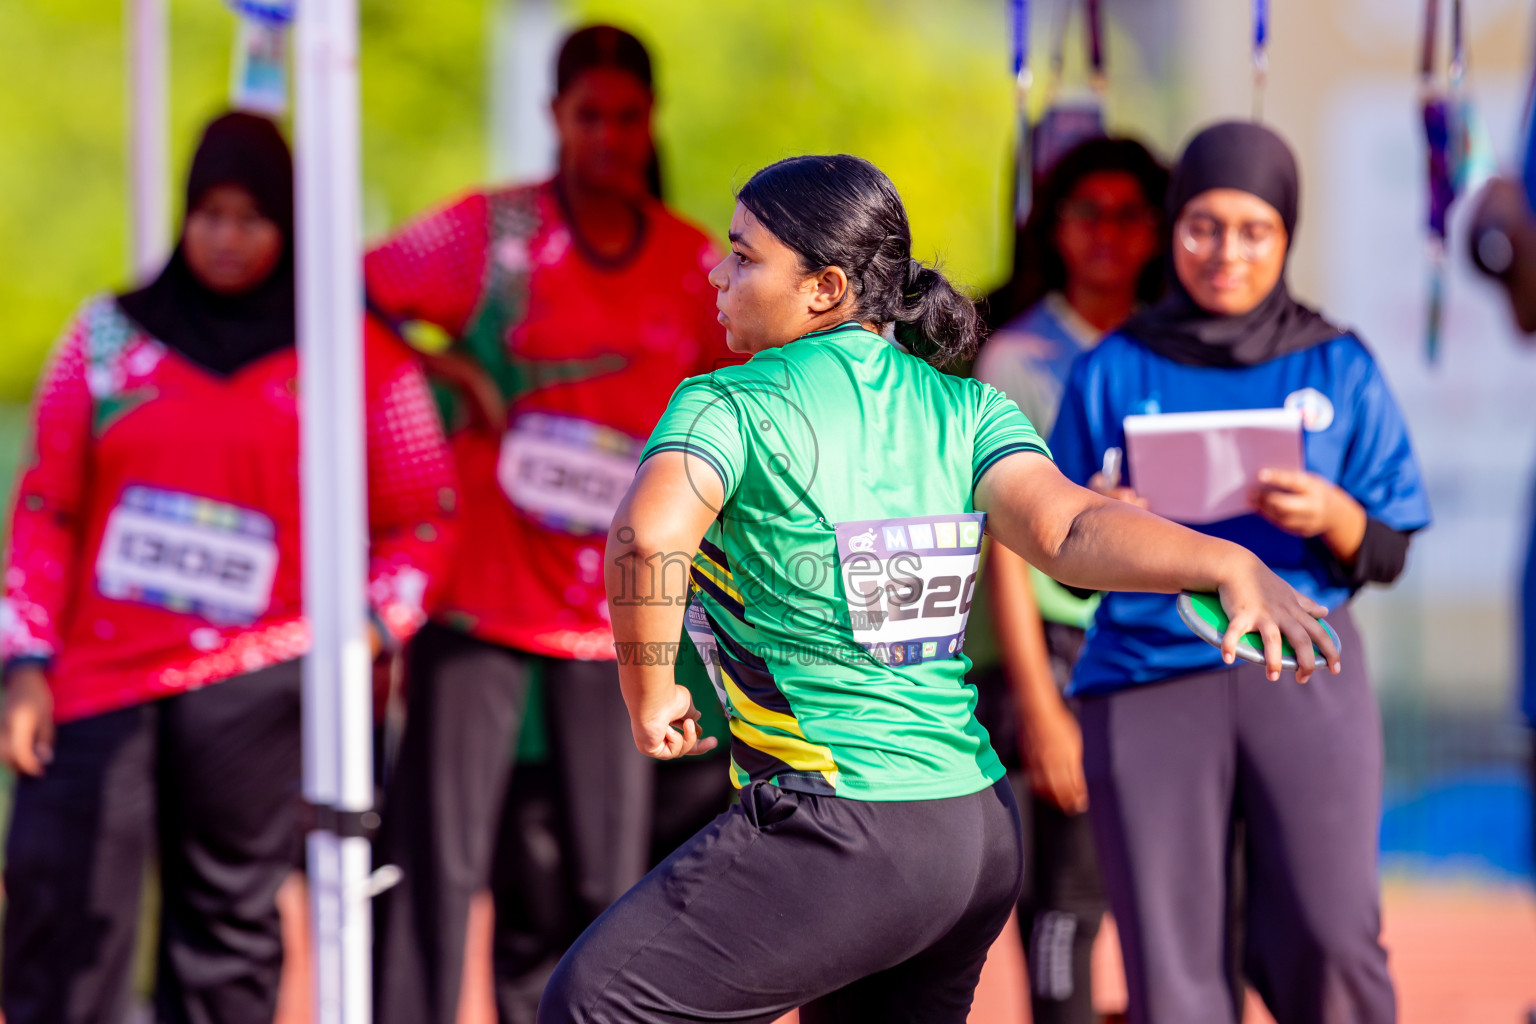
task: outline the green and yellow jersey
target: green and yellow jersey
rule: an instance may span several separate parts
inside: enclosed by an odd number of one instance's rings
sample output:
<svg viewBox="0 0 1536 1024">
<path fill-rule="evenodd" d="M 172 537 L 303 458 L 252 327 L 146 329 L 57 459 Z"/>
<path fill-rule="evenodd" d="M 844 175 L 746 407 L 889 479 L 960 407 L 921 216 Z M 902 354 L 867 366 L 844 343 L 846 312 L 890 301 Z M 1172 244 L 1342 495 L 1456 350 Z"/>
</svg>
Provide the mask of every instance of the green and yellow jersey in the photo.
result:
<svg viewBox="0 0 1536 1024">
<path fill-rule="evenodd" d="M 978 792 L 1004 772 L 974 714 L 975 690 L 962 682 L 969 663 L 963 653 L 965 618 L 974 595 L 983 516 L 974 510 L 973 491 L 983 473 L 1006 454 L 1048 451 L 1015 403 L 980 381 L 947 375 L 852 322 L 758 354 L 748 363 L 688 379 L 678 389 L 641 455 L 685 451 L 711 465 L 724 484 L 725 500 L 697 553 L 678 553 L 633 566 L 621 600 L 689 600 L 688 624 L 728 709 L 733 779 L 738 786 L 760 779 L 803 792 L 885 801 L 947 798 Z"/>
</svg>

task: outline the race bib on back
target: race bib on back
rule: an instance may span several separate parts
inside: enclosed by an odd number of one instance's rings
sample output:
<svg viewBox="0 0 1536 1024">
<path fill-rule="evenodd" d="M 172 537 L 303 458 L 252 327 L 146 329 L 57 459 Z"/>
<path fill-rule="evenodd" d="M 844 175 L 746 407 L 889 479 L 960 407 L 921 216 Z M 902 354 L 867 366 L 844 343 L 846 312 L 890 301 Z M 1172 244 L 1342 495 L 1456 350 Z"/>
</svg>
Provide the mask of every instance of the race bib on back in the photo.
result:
<svg viewBox="0 0 1536 1024">
<path fill-rule="evenodd" d="M 96 560 L 97 589 L 103 596 L 200 616 L 214 623 L 241 624 L 255 621 L 269 608 L 278 559 L 274 523 L 265 514 L 193 495 L 141 486 L 127 487 L 109 516 Z"/>
<path fill-rule="evenodd" d="M 835 527 L 841 575 L 854 638 L 882 663 L 904 665 L 958 656 L 963 648 L 966 625 L 976 588 L 984 512 L 839 523 Z"/>
<path fill-rule="evenodd" d="M 536 520 L 560 532 L 579 535 L 606 533 L 622 498 L 637 472 L 644 443 L 612 428 L 577 418 L 530 412 L 519 417 L 503 439 L 496 473 L 504 493 L 517 507 Z"/>
</svg>

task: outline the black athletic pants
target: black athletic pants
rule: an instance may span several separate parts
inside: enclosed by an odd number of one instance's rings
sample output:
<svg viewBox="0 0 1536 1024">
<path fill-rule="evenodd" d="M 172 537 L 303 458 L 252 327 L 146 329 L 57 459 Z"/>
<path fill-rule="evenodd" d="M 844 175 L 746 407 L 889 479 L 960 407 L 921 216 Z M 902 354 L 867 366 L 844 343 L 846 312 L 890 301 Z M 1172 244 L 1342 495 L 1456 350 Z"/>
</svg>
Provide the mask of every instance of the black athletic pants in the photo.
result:
<svg viewBox="0 0 1536 1024">
<path fill-rule="evenodd" d="M 402 868 L 405 879 L 375 902 L 375 1016 L 379 1024 L 453 1024 L 459 1003 L 468 907 L 472 895 L 492 882 L 492 860 L 531 671 L 543 673 L 551 745 L 560 788 L 562 825 L 571 864 L 571 885 L 585 925 L 642 876 L 647 866 L 654 766 L 635 749 L 614 663 L 538 658 L 431 623 L 414 638 L 407 652 L 407 720 L 397 763 L 387 789 L 377 857 Z M 504 1024 L 532 1019 L 540 990 L 569 937 L 531 934 L 512 944 L 497 936 L 497 1007 Z"/>
<path fill-rule="evenodd" d="M 163 1024 L 270 1024 L 274 1015 L 282 954 L 275 893 L 296 862 L 300 833 L 300 664 L 293 662 L 216 683 L 199 690 L 58 726 L 54 760 L 43 777 L 18 779 L 5 868 L 6 906 L 0 1006 L 7 1024 L 120 1024 L 127 1011 L 145 865 L 158 845 L 162 904 L 155 1018 Z"/>
<path fill-rule="evenodd" d="M 1022 765 L 1017 708 L 1005 670 L 999 666 L 976 673 L 979 717 L 991 735 L 994 748 L 1009 767 L 1009 778 L 1019 805 L 1024 841 L 1024 881 L 1018 904 L 1018 921 L 1025 950 L 1032 1019 L 1036 1024 L 1094 1024 L 1097 1020 L 1092 1003 L 1091 966 L 1092 950 L 1107 904 L 1093 847 L 1092 831 L 1086 814 L 1068 815 L 1049 800 L 1032 795 Z M 1047 621 L 1044 626 L 1051 666 L 1059 686 L 1065 688 L 1083 643 L 1083 629 Z"/>
<path fill-rule="evenodd" d="M 1018 818 L 1011 789 L 1002 781 L 971 796 L 939 800 L 883 803 L 799 794 L 756 782 L 743 791 L 741 801 L 663 862 L 589 928 L 560 962 L 540 1005 L 539 1024 L 631 1022 L 768 1022 L 799 1006 L 803 1024 L 963 1024 L 987 953 L 1008 918 L 1022 882 Z"/>
<path fill-rule="evenodd" d="M 1086 814 L 1069 815 L 1050 801 L 1033 795 L 1021 770 L 1009 773 L 1020 807 L 1025 847 L 1024 884 L 1019 901 L 1019 926 L 1025 950 L 1032 1019 L 1036 1024 L 1094 1024 L 1098 1019 L 1093 1009 L 1091 978 L 1092 949 L 1107 905 L 1094 851 L 1091 827 Z"/>
<path fill-rule="evenodd" d="M 1102 871 L 1121 939 L 1132 1024 L 1230 1024 L 1235 1019 L 1226 960 L 1233 819 L 1244 822 L 1245 969 L 1278 1024 L 1392 1024 L 1395 1002 L 1380 932 L 1377 850 L 1383 765 L 1381 722 L 1363 662 L 1362 644 L 1346 610 L 1330 617 L 1343 642 L 1344 671 L 1336 677 L 1323 671 L 1301 686 L 1288 674 L 1270 683 L 1259 666 L 1242 663 L 1232 667 L 1080 700 L 1092 824 Z"/>
</svg>

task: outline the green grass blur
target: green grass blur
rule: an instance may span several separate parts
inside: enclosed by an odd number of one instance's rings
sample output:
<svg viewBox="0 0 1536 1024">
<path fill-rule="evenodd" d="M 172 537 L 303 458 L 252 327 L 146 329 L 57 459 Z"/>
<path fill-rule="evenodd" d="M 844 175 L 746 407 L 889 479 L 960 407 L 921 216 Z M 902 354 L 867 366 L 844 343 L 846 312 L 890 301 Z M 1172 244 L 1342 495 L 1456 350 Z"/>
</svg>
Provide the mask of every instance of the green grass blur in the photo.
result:
<svg viewBox="0 0 1536 1024">
<path fill-rule="evenodd" d="M 566 0 L 562 10 L 572 21 L 609 20 L 635 30 L 654 49 L 660 90 L 659 127 L 671 197 L 677 208 L 719 235 L 730 217 L 732 189 L 761 165 L 789 154 L 832 150 L 863 154 L 888 170 L 908 201 L 922 257 L 941 256 L 958 280 L 979 288 L 993 284 L 1002 272 L 1005 174 L 1011 131 L 1011 85 L 1007 71 L 1005 6 L 984 0 L 848 0 L 779 4 L 726 4 L 705 0 Z M 65 319 L 88 295 L 129 285 L 123 0 L 51 0 L 0 6 L 0 133 L 8 148 L 0 167 L 0 307 L 7 311 L 8 344 L 0 348 L 0 401 L 26 401 L 46 353 Z M 488 30 L 493 0 L 435 0 L 430 4 L 361 0 L 365 224 L 375 233 L 484 178 L 488 164 Z M 220 0 L 168 0 L 171 24 L 171 135 L 174 217 L 180 214 L 180 185 L 199 127 L 227 101 L 234 19 Z"/>
</svg>

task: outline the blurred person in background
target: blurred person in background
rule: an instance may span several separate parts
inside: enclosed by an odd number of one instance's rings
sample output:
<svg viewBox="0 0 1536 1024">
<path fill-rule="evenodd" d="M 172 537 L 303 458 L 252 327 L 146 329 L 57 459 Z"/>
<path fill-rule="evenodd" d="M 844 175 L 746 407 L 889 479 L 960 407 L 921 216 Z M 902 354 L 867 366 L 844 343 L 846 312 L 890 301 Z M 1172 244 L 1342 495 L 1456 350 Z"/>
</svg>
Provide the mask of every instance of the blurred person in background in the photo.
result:
<svg viewBox="0 0 1536 1024">
<path fill-rule="evenodd" d="M 282 954 L 275 894 L 297 860 L 300 838 L 300 660 L 310 643 L 301 605 L 298 388 L 294 298 L 292 164 L 278 127 L 265 118 L 233 112 L 210 123 L 192 159 L 181 240 L 159 278 L 136 292 L 89 301 L 68 326 L 37 389 L 32 435 L 14 505 L 0 641 L 6 685 L 0 724 L 0 760 L 19 774 L 5 865 L 6 908 L 0 1006 L 7 1024 L 117 1021 L 127 1013 L 145 863 L 159 852 L 159 939 L 156 1021 L 269 1024 L 274 1012 Z M 444 569 L 454 495 L 451 462 L 421 370 L 406 349 L 375 324 L 366 331 L 367 469 L 371 541 L 368 584 L 374 647 L 393 647 L 421 626 L 430 583 Z"/>
<path fill-rule="evenodd" d="M 1497 178 L 1490 181 L 1476 200 L 1468 236 L 1470 255 L 1475 266 L 1504 285 L 1514 319 L 1528 344 L 1536 326 L 1536 219 L 1529 199 L 1536 189 L 1536 135 L 1529 137 L 1523 179 Z M 1536 822 L 1536 495 L 1528 512 L 1532 522 L 1521 586 L 1522 656 L 1519 696 L 1522 715 L 1530 731 L 1530 787 L 1532 799 L 1532 819 Z M 1529 1024 L 1536 1024 L 1536 1005 L 1528 1013 Z M 1531 851 L 1536 863 L 1536 844 Z"/>
<path fill-rule="evenodd" d="M 1403 419 L 1376 364 L 1360 340 L 1289 297 L 1283 276 L 1296 225 L 1299 184 L 1294 157 L 1280 137 L 1259 125 L 1233 122 L 1210 127 L 1191 140 L 1172 179 L 1167 210 L 1173 221 L 1172 292 L 1074 365 L 1050 443 L 1066 476 L 1138 504 L 1134 474 L 1119 487 L 1099 471 L 1107 449 L 1124 446 L 1123 418 L 1128 414 L 1287 407 L 1302 413 L 1306 472 L 1265 471 L 1253 513 L 1196 528 L 1248 547 L 1302 593 L 1332 609 L 1330 620 L 1342 639 L 1344 673 L 1303 686 L 1266 678 L 1262 666 L 1224 666 L 1220 654 L 1183 625 L 1169 595 L 1105 594 L 1068 691 L 1079 700 L 1089 810 L 1099 861 L 1122 944 L 1132 1022 L 1233 1020 L 1224 956 L 1229 842 L 1238 816 L 1246 827 L 1246 972 L 1279 1023 L 1385 1024 L 1395 1019 L 1395 1000 L 1381 945 L 1377 848 L 1383 764 L 1381 722 L 1347 604 L 1366 583 L 1391 583 L 1402 571 L 1411 534 L 1431 518 Z"/>
<path fill-rule="evenodd" d="M 654 769 L 634 746 L 620 692 L 603 582 L 603 545 L 613 512 L 634 475 L 643 443 L 679 382 L 728 358 L 706 274 L 718 257 L 708 237 L 661 204 L 652 121 L 652 68 L 645 47 L 627 31 L 598 25 L 575 32 L 560 49 L 552 109 L 560 145 L 558 174 L 543 184 L 476 191 L 402 228 L 366 256 L 369 303 L 392 319 L 433 323 L 453 339 L 446 351 L 423 356 L 446 398 L 445 413 L 462 488 L 466 543 L 449 579 L 443 605 L 407 654 L 407 723 L 387 800 L 378 856 L 403 868 L 405 880 L 378 903 L 376 978 L 380 1021 L 451 1024 L 458 1006 L 468 904 L 491 877 L 493 849 L 531 676 L 540 675 L 576 912 L 563 932 L 495 942 L 498 1009 L 504 1021 L 531 1020 L 545 979 L 570 940 L 644 873 L 649 863 Z M 728 777 L 716 764 L 718 801 L 706 818 L 726 804 Z"/>
<path fill-rule="evenodd" d="M 1026 838 L 1026 879 L 1019 903 L 1033 1020 L 1039 1024 L 1084 1024 L 1095 1020 L 1090 979 L 1091 952 L 1106 905 L 1087 820 L 1081 734 L 1072 709 L 1062 696 L 1098 598 L 1068 589 L 1033 569 L 1015 552 L 994 543 L 987 553 L 990 611 L 1002 662 L 972 669 L 980 694 L 978 712 L 1014 782 Z M 988 316 L 995 326 L 976 363 L 973 374 L 1013 399 L 1042 435 L 1050 433 L 1072 362 L 1141 306 L 1157 300 L 1163 287 L 1161 209 L 1169 174 L 1142 145 L 1130 139 L 1095 139 L 1068 152 L 1047 175 L 1017 239 L 1014 276 L 987 300 Z"/>
</svg>

